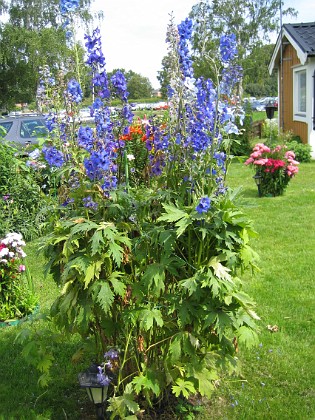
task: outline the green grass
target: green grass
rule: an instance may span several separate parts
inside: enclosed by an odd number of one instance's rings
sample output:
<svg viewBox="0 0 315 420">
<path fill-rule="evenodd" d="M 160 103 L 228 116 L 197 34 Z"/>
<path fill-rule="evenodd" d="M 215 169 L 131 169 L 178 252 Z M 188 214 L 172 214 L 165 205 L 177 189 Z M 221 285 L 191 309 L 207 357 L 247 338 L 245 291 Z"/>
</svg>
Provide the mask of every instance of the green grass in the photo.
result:
<svg viewBox="0 0 315 420">
<path fill-rule="evenodd" d="M 244 419 L 315 420 L 314 307 L 315 285 L 314 281 L 315 265 L 314 251 L 315 247 L 315 162 L 300 165 L 300 173 L 292 180 L 283 196 L 272 198 L 259 198 L 251 169 L 239 163 L 232 163 L 229 172 L 229 185 L 233 187 L 243 186 L 239 203 L 252 220 L 258 236 L 252 243 L 253 248 L 260 254 L 259 271 L 254 277 L 248 272 L 245 277 L 246 291 L 257 301 L 257 312 L 261 318 L 260 325 L 260 346 L 251 350 L 241 349 L 238 356 L 241 364 L 241 375 L 222 379 L 211 401 L 206 404 L 206 409 L 197 419 Z M 0 328 L 0 419 L 46 419 L 94 419 L 94 407 L 88 402 L 84 391 L 79 389 L 76 375 L 85 365 L 81 362 L 77 364 L 71 362 L 71 357 L 79 343 L 76 337 L 61 343 L 47 342 L 56 349 L 58 354 L 52 368 L 53 381 L 47 389 L 37 387 L 38 373 L 26 364 L 21 354 L 22 346 L 14 342 L 16 335 L 24 326 Z M 35 241 L 27 246 L 28 261 L 40 299 L 41 311 L 47 312 L 59 290 L 50 277 L 44 279 L 42 268 L 44 261 L 38 253 L 38 246 Z M 279 330 L 273 333 L 267 329 L 267 325 L 278 326 Z M 30 328 L 38 329 L 41 323 L 35 322 Z"/>
<path fill-rule="evenodd" d="M 260 317 L 260 346 L 250 350 L 241 349 L 239 356 L 242 367 L 241 376 L 223 379 L 206 411 L 201 418 L 242 419 L 310 420 L 315 418 L 315 332 L 314 328 L 315 288 L 314 278 L 315 268 L 315 184 L 314 180 L 315 162 L 308 164 L 301 164 L 300 173 L 292 180 L 283 196 L 272 198 L 257 198 L 257 191 L 250 169 L 237 163 L 232 165 L 229 178 L 231 186 L 244 185 L 240 204 L 253 221 L 255 228 L 260 236 L 251 243 L 260 256 L 259 266 L 261 271 L 254 276 L 246 275 L 246 291 L 257 301 L 257 311 Z M 269 332 L 267 325 L 278 326 L 278 332 Z"/>
</svg>

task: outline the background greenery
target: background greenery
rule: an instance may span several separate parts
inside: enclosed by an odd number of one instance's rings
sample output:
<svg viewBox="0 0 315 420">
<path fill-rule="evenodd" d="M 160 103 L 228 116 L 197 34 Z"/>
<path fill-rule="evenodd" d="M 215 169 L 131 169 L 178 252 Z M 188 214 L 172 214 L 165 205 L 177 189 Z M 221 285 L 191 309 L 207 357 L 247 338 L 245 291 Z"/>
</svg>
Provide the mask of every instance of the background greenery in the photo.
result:
<svg viewBox="0 0 315 420">
<path fill-rule="evenodd" d="M 258 198 L 251 169 L 236 161 L 231 166 L 228 178 L 230 186 L 237 187 L 242 185 L 241 206 L 251 218 L 259 235 L 252 245 L 260 256 L 260 272 L 253 276 L 248 275 L 246 279 L 246 291 L 257 301 L 260 318 L 260 346 L 250 351 L 240 349 L 239 356 L 242 366 L 241 376 L 222 379 L 213 397 L 199 416 L 200 420 L 213 418 L 226 419 L 277 419 L 312 420 L 315 415 L 315 404 L 314 333 L 312 326 L 314 319 L 314 287 L 313 275 L 315 268 L 313 253 L 315 246 L 315 231 L 309 228 L 315 216 L 315 191 L 313 179 L 315 163 L 301 164 L 300 172 L 291 182 L 284 196 L 273 198 Z M 53 362 L 53 381 L 47 389 L 37 387 L 38 373 L 26 364 L 21 354 L 22 346 L 14 341 L 17 333 L 24 328 L 20 326 L 0 328 L 0 419 L 85 419 L 94 418 L 94 409 L 88 401 L 84 391 L 79 389 L 76 373 L 85 368 L 84 361 L 71 357 L 78 345 L 76 336 L 70 341 L 58 336 L 55 342 L 46 343 L 58 349 L 58 357 Z M 38 253 L 38 243 L 34 241 L 27 245 L 27 261 L 32 273 L 40 299 L 41 311 L 45 313 L 58 293 L 58 288 L 50 277 L 44 279 L 42 269 L 44 261 Z M 168 418 L 186 418 L 175 410 Z M 31 323 L 31 327 L 35 332 L 39 327 L 40 321 Z M 268 325 L 279 328 L 277 332 L 269 332 Z"/>
</svg>

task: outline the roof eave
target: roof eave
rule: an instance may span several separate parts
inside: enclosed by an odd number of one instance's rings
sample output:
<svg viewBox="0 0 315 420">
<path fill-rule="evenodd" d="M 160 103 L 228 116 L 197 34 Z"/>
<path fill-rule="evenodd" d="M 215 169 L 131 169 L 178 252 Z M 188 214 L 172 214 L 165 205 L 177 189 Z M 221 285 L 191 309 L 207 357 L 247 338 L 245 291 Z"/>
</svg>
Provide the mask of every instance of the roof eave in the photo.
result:
<svg viewBox="0 0 315 420">
<path fill-rule="evenodd" d="M 278 37 L 270 62 L 268 69 L 269 69 L 269 74 L 271 75 L 273 70 L 279 67 L 279 60 L 280 50 L 282 42 L 281 41 L 285 38 L 286 38 L 296 51 L 299 59 L 303 66 L 306 62 L 308 57 L 308 53 L 302 49 L 292 36 L 289 34 L 287 30 L 283 27 Z"/>
</svg>

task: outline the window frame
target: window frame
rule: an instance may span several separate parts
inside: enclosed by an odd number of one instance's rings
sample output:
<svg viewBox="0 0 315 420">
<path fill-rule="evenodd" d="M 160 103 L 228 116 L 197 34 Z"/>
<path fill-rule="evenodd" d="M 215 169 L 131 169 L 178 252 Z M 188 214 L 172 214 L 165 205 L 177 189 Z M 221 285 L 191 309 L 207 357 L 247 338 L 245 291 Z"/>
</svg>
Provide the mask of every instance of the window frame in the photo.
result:
<svg viewBox="0 0 315 420">
<path fill-rule="evenodd" d="M 304 65 L 303 67 L 299 66 L 293 70 L 293 114 L 294 120 L 299 121 L 305 122 L 307 117 L 307 69 Z M 306 92 L 302 92 L 301 85 L 301 78 L 303 75 L 305 78 L 305 85 L 302 89 Z M 303 101 L 302 105 L 304 105 L 301 110 L 301 101 Z"/>
</svg>

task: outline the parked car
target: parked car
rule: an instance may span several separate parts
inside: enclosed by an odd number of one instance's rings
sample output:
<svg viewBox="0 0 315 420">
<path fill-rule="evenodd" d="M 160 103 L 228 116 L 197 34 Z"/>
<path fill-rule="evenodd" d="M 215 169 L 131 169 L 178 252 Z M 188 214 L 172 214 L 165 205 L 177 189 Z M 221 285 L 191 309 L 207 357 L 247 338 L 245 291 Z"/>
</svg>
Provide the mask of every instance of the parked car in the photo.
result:
<svg viewBox="0 0 315 420">
<path fill-rule="evenodd" d="M 251 107 L 253 111 L 264 111 L 265 109 L 265 105 L 260 102 L 261 101 L 256 100 L 256 101 L 251 102 Z"/>
<path fill-rule="evenodd" d="M 41 115 L 35 116 L 18 116 L 12 117 L 0 118 L 0 141 L 6 141 L 14 143 L 16 147 L 23 148 L 29 145 L 38 143 L 38 139 L 46 136 L 48 132 L 45 122 L 45 118 Z"/>
<path fill-rule="evenodd" d="M 90 108 L 82 108 L 79 112 L 79 118 L 80 122 L 94 122 L 94 117 L 92 117 L 90 112 Z"/>
</svg>

